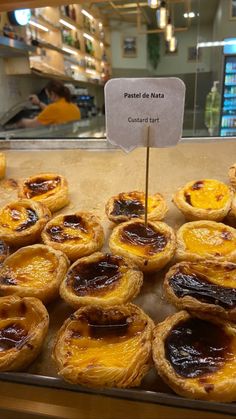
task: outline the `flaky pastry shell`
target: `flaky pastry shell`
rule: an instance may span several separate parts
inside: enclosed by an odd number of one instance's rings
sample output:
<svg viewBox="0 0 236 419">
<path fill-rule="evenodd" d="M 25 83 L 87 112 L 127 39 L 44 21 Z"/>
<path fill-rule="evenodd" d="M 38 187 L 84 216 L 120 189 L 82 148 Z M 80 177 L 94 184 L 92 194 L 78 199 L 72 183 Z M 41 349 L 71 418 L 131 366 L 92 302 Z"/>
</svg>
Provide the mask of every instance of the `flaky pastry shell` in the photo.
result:
<svg viewBox="0 0 236 419">
<path fill-rule="evenodd" d="M 49 320 L 47 311 L 41 301 L 35 298 L 27 297 L 22 298 L 15 295 L 0 298 L 0 371 L 14 371 L 21 370 L 29 366 L 38 355 L 41 349 L 48 330 Z"/>
<path fill-rule="evenodd" d="M 182 262 L 175 265 L 170 268 L 165 277 L 163 286 L 165 295 L 169 301 L 179 309 L 193 310 L 196 312 L 202 312 L 221 317 L 231 321 L 236 321 L 236 264 L 228 262 L 217 262 L 210 260 L 204 260 L 197 262 Z"/>
<path fill-rule="evenodd" d="M 145 210 L 145 196 L 144 192 L 136 191 L 129 192 L 123 192 L 110 198 L 107 203 L 105 207 L 105 211 L 108 218 L 113 222 L 118 223 L 127 221 L 133 218 L 144 218 Z M 158 220 L 162 220 L 165 216 L 168 210 L 166 202 L 162 195 L 158 193 L 152 195 L 148 195 L 148 211 L 147 215 L 148 219 L 154 221 Z"/>
<path fill-rule="evenodd" d="M 66 380 L 76 384 L 80 384 L 91 387 L 118 387 L 122 388 L 138 386 L 150 367 L 152 331 L 154 325 L 152 320 L 138 307 L 130 303 L 126 305 L 115 306 L 108 308 L 89 306 L 81 308 L 74 313 L 69 319 L 65 321 L 58 333 L 53 351 L 53 357 L 56 362 L 60 375 Z"/>
<path fill-rule="evenodd" d="M 45 227 L 42 233 L 42 238 L 44 243 L 52 247 L 65 253 L 70 260 L 74 261 L 84 256 L 88 255 L 102 248 L 104 241 L 104 234 L 103 229 L 97 217 L 90 213 L 81 211 L 73 214 L 65 215 L 59 215 L 53 218 Z"/>
<path fill-rule="evenodd" d="M 104 254 L 99 251 L 89 256 L 84 257 L 76 261 L 69 269 L 65 278 L 60 285 L 60 294 L 63 299 L 74 308 L 87 305 L 97 305 L 103 307 L 107 307 L 126 303 L 136 297 L 139 292 L 143 282 L 143 274 L 131 261 L 120 256 L 109 254 Z"/>
<path fill-rule="evenodd" d="M 173 202 L 188 220 L 204 220 L 221 221 L 226 216 L 230 209 L 232 198 L 232 192 L 227 185 L 217 180 L 211 179 L 202 179 L 204 180 L 193 181 L 189 182 L 183 187 L 178 190 L 173 197 Z"/>
<path fill-rule="evenodd" d="M 57 211 L 62 208 L 69 204 L 68 183 L 66 179 L 62 176 L 58 174 L 52 173 L 42 173 L 30 177 L 19 182 L 18 197 L 23 198 L 33 199 L 34 201 L 41 202 L 44 204 L 53 212 Z"/>
<path fill-rule="evenodd" d="M 230 183 L 235 190 L 236 188 L 236 163 L 234 164 L 232 164 L 228 171 L 228 175 Z"/>
<path fill-rule="evenodd" d="M 236 231 L 235 229 L 224 224 L 206 220 L 196 221 L 186 223 L 180 227 L 176 234 L 177 240 L 177 244 L 176 255 L 177 259 L 181 260 L 196 261 L 206 259 L 212 259 L 216 261 L 227 261 L 236 262 Z"/>
<path fill-rule="evenodd" d="M 189 398 L 225 402 L 235 401 L 236 395 L 236 325 L 216 317 L 199 314 L 190 314 L 186 311 L 181 311 L 165 319 L 165 320 L 154 328 L 153 349 L 153 360 L 158 373 L 167 384 L 178 394 Z"/>
<path fill-rule="evenodd" d="M 176 241 L 175 240 L 175 235 L 173 229 L 165 223 L 161 222 L 148 221 L 147 228 L 145 225 L 144 221 L 140 219 L 135 219 L 118 225 L 114 229 L 110 237 L 109 244 L 112 253 L 131 259 L 143 272 L 151 272 L 159 270 L 165 266 L 172 258 L 174 254 Z"/>
<path fill-rule="evenodd" d="M 5 207 L 0 209 L 0 238 L 10 246 L 17 247 L 33 244 L 39 240 L 41 236 L 41 232 L 51 216 L 50 210 L 44 204 L 28 199 L 24 199 L 7 204 Z"/>
<path fill-rule="evenodd" d="M 0 267 L 2 263 L 9 254 L 9 248 L 7 244 L 2 240 L 0 240 Z"/>
<path fill-rule="evenodd" d="M 43 244 L 35 244 L 35 245 L 24 247 L 7 257 L 0 268 L 0 296 L 15 294 L 24 297 L 36 297 L 46 303 L 58 297 L 60 284 L 66 274 L 69 264 L 67 257 L 61 252 Z"/>
</svg>

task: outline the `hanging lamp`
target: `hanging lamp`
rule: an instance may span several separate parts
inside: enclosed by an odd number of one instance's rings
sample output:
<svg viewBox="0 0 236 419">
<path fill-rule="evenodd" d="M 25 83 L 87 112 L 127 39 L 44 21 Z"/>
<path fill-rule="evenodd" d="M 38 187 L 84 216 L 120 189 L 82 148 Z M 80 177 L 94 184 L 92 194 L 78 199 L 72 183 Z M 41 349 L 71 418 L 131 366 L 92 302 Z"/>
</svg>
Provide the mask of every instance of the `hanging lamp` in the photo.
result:
<svg viewBox="0 0 236 419">
<path fill-rule="evenodd" d="M 174 34 L 174 28 L 172 24 L 171 18 L 169 15 L 167 26 L 166 24 L 165 33 L 165 37 L 166 41 L 170 41 Z"/>
<path fill-rule="evenodd" d="M 148 0 L 148 5 L 149 7 L 154 9 L 160 6 L 160 2 L 161 4 L 160 0 Z"/>
<path fill-rule="evenodd" d="M 160 7 L 157 10 L 156 14 L 157 20 L 157 24 L 158 28 L 163 29 L 166 27 L 167 21 L 167 10 L 166 3 L 165 1 L 161 1 Z"/>
<path fill-rule="evenodd" d="M 172 36 L 169 42 L 168 41 L 168 46 L 169 52 L 175 52 L 177 49 L 177 40 L 175 36 Z"/>
</svg>

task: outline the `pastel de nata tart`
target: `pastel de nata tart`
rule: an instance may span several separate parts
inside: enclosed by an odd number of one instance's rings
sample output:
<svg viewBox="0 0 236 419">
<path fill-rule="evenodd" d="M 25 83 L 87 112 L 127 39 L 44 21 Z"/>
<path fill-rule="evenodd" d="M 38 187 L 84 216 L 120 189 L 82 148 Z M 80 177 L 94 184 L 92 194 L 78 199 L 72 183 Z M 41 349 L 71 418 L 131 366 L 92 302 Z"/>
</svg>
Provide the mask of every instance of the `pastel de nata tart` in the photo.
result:
<svg viewBox="0 0 236 419">
<path fill-rule="evenodd" d="M 0 268 L 0 296 L 14 294 L 24 297 L 36 297 L 46 303 L 54 299 L 58 296 L 60 283 L 63 280 L 69 266 L 69 262 L 67 258 L 63 253 L 48 246 L 40 244 L 35 244 L 35 245 L 24 247 L 7 257 Z"/>
<path fill-rule="evenodd" d="M 60 285 L 60 294 L 63 299 L 75 308 L 86 305 L 97 305 L 106 307 L 125 303 L 135 298 L 139 292 L 143 282 L 143 273 L 131 261 L 120 256 L 109 254 L 104 254 L 100 252 L 96 253 L 78 260 L 70 267 L 65 278 Z"/>
<path fill-rule="evenodd" d="M 184 187 L 179 189 L 173 197 L 173 202 L 185 216 L 189 220 L 204 220 L 221 221 L 226 216 L 230 209 L 232 198 L 232 193 L 229 187 L 225 184 L 217 180 L 211 179 L 205 179 L 201 180 L 188 182 Z"/>
<path fill-rule="evenodd" d="M 145 196 L 144 192 L 136 191 L 130 192 L 124 192 L 110 198 L 107 203 L 105 209 L 108 219 L 116 223 L 127 221 L 133 218 L 144 218 L 145 210 Z M 149 220 L 162 220 L 167 212 L 168 208 L 166 202 L 161 194 L 157 193 L 148 196 L 148 202 L 147 215 Z"/>
<path fill-rule="evenodd" d="M 33 199 L 34 201 L 41 202 L 44 204 L 53 212 L 57 211 L 62 208 L 66 206 L 69 202 L 68 189 L 68 185 L 67 181 L 63 176 L 53 173 L 44 173 L 35 175 L 23 180 L 19 183 L 19 187 L 18 194 L 19 198 L 24 198 Z"/>
<path fill-rule="evenodd" d="M 234 164 L 232 164 L 228 171 L 228 175 L 230 183 L 235 190 L 236 188 L 236 163 Z"/>
<path fill-rule="evenodd" d="M 1 265 L 5 258 L 8 256 L 9 252 L 9 248 L 6 243 L 2 240 L 0 240 L 0 265 Z"/>
<path fill-rule="evenodd" d="M 175 250 L 175 235 L 171 227 L 162 222 L 158 222 L 148 221 L 147 227 L 142 219 L 135 219 L 121 224 L 115 227 L 110 237 L 109 244 L 112 253 L 129 258 L 144 272 L 150 272 L 159 270 L 165 266 L 173 257 Z"/>
<path fill-rule="evenodd" d="M 15 295 L 0 298 L 0 371 L 15 371 L 24 369 L 30 365 L 38 355 L 41 350 L 42 346 L 48 330 L 49 318 L 47 311 L 41 301 L 35 298 L 27 297 L 22 298 Z"/>
<path fill-rule="evenodd" d="M 154 363 L 158 373 L 167 384 L 179 395 L 195 399 L 209 400 L 223 402 L 228 402 L 235 401 L 236 387 L 236 325 L 219 318 L 205 315 L 190 314 L 186 311 L 181 311 L 166 319 L 154 328 L 153 350 L 153 355 Z"/>
<path fill-rule="evenodd" d="M 4 153 L 0 152 L 0 179 L 1 179 L 5 177 L 6 167 L 6 157 Z"/>
<path fill-rule="evenodd" d="M 57 364 L 59 374 L 67 381 L 77 384 L 81 384 L 90 387 L 118 387 L 122 388 L 138 386 L 151 365 L 151 349 L 153 322 L 141 309 L 131 303 L 124 305 L 115 306 L 108 308 L 89 306 L 81 308 L 74 313 L 63 325 L 58 333 L 53 352 L 53 357 Z"/>
<path fill-rule="evenodd" d="M 196 312 L 203 312 L 218 316 L 232 321 L 236 321 L 236 264 L 228 262 L 217 262 L 209 260 L 195 262 L 182 262 L 177 264 L 170 268 L 164 279 L 164 289 L 167 299 L 179 309 L 193 310 Z"/>
<path fill-rule="evenodd" d="M 4 241 L 9 245 L 15 247 L 26 246 L 24 245 L 32 244 L 39 240 L 41 236 L 41 232 L 51 216 L 50 210 L 44 205 L 42 203 L 27 199 L 23 199 L 18 201 L 12 202 L 0 209 L 0 239 Z"/>
<path fill-rule="evenodd" d="M 217 261 L 227 261 L 236 262 L 236 231 L 235 229 L 224 224 L 211 221 L 204 220 L 202 221 L 195 221 L 187 223 L 181 226 L 177 233 L 177 246 L 176 255 L 177 259 L 195 261 L 205 259 L 214 259 Z"/>
<path fill-rule="evenodd" d="M 103 229 L 97 217 L 88 212 L 75 212 L 77 213 L 66 215 L 59 215 L 48 222 L 42 233 L 42 238 L 44 243 L 51 246 L 56 249 L 60 250 L 66 254 L 70 260 L 74 261 L 79 258 L 90 254 L 98 250 L 100 250 L 104 242 L 104 234 Z"/>
</svg>

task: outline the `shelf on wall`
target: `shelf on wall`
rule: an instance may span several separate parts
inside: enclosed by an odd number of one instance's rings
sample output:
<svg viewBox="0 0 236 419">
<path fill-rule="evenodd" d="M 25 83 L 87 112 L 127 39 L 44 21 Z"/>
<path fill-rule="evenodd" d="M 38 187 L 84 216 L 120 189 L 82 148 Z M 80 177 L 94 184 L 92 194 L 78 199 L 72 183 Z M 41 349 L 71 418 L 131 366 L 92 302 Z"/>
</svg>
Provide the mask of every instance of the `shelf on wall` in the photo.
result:
<svg viewBox="0 0 236 419">
<path fill-rule="evenodd" d="M 0 57 L 7 58 L 15 57 L 20 56 L 27 56 L 29 52 L 35 52 L 35 47 L 27 44 L 25 42 L 9 38 L 4 36 L 0 36 Z"/>
</svg>

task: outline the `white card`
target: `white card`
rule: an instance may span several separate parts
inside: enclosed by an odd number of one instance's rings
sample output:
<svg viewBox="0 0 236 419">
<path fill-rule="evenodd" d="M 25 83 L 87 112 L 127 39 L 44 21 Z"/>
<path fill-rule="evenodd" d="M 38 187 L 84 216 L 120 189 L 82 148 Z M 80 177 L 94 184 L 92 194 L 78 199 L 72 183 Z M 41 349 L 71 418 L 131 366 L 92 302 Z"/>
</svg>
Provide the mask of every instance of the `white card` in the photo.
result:
<svg viewBox="0 0 236 419">
<path fill-rule="evenodd" d="M 149 143 L 150 147 L 167 147 L 176 145 L 182 135 L 183 116 L 184 112 L 185 86 L 183 82 L 177 78 L 124 78 L 120 79 L 112 79 L 108 81 L 105 88 L 106 133 L 108 141 L 119 146 L 127 152 L 138 146 L 146 146 L 147 142 L 147 126 L 150 126 L 149 133 Z"/>
</svg>

